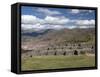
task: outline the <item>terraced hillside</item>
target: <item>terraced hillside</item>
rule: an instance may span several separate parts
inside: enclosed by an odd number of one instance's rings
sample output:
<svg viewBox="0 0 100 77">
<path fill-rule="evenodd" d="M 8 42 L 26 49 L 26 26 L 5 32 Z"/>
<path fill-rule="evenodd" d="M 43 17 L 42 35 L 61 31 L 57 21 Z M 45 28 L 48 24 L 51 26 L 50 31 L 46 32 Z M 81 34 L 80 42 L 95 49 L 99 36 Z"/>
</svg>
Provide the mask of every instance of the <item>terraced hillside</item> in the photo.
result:
<svg viewBox="0 0 100 77">
<path fill-rule="evenodd" d="M 55 30 L 51 30 L 49 29 L 37 32 L 31 30 L 23 31 L 22 32 L 22 53 L 26 56 L 28 53 L 28 56 L 37 55 L 39 56 L 44 55 L 74 55 L 76 51 L 77 54 L 85 53 L 89 52 L 87 53 L 95 53 L 95 30 L 94 28 L 84 29 L 79 29 L 75 28 L 77 29 L 65 29 Z"/>
</svg>

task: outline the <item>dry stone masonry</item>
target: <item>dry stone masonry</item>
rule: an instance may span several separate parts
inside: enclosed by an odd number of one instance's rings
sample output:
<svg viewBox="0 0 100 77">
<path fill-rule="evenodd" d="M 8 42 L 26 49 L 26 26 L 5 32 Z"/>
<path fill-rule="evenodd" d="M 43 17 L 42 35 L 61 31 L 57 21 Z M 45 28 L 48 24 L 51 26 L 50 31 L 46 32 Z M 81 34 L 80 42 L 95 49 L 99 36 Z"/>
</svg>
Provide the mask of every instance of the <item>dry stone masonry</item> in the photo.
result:
<svg viewBox="0 0 100 77">
<path fill-rule="evenodd" d="M 50 46 L 42 48 L 32 49 L 33 48 L 27 49 L 22 48 L 22 54 L 23 58 L 25 56 L 33 57 L 31 56 L 42 56 L 55 55 L 55 56 L 58 55 L 65 55 L 63 56 L 72 55 L 78 55 L 87 53 L 91 53 L 94 54 L 95 52 L 95 46 L 94 45 L 86 44 L 69 44 L 65 45 L 57 46 L 58 45 L 54 46 L 50 47 Z"/>
</svg>

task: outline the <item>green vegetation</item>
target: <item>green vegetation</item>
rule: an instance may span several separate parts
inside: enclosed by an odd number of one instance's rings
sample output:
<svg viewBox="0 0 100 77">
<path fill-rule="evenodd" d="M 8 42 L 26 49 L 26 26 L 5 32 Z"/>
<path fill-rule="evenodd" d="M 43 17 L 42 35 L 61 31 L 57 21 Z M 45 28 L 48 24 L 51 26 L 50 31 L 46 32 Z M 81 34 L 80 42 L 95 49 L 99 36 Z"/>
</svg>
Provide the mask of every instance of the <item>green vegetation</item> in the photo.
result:
<svg viewBox="0 0 100 77">
<path fill-rule="evenodd" d="M 24 58 L 22 58 L 22 70 L 38 70 L 47 69 L 51 69 L 66 68 L 70 68 L 85 67 L 90 67 L 95 66 L 95 56 L 88 56 L 84 55 L 82 56 L 36 56 Z"/>
</svg>

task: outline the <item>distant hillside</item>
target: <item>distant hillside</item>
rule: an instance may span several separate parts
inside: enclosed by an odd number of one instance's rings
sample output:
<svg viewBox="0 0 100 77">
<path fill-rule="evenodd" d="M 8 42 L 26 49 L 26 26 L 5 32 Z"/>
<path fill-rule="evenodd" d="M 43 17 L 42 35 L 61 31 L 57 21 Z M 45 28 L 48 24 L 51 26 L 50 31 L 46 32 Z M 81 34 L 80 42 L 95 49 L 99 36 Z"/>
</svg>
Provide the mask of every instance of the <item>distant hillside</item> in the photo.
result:
<svg viewBox="0 0 100 77">
<path fill-rule="evenodd" d="M 22 30 L 22 35 L 25 36 L 38 37 L 36 36 L 43 35 L 49 32 L 50 29 L 46 29 L 48 30 L 36 31 L 31 30 L 23 31 Z"/>
<path fill-rule="evenodd" d="M 50 41 L 55 42 L 53 41 L 60 42 L 84 42 L 93 41 L 95 36 L 95 29 L 93 28 L 89 28 L 87 29 L 68 29 L 54 30 L 50 29 L 52 30 L 48 29 L 40 32 L 39 31 L 35 32 L 36 31 L 30 31 L 22 32 L 22 41 L 29 41 L 31 39 L 32 42 L 32 38 L 34 42 L 35 40 L 42 41 Z"/>
</svg>

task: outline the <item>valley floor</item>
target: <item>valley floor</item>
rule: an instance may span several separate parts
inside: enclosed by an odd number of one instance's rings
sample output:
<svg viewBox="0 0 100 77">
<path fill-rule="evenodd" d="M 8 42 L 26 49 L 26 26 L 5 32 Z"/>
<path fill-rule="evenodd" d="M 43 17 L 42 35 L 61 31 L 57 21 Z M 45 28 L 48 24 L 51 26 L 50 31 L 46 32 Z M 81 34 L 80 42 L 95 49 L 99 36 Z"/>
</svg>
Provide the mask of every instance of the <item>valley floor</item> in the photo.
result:
<svg viewBox="0 0 100 77">
<path fill-rule="evenodd" d="M 22 58 L 22 64 L 21 62 L 22 66 L 21 67 L 22 71 L 27 70 L 38 70 L 49 69 L 53 69 L 66 68 L 70 68 L 85 67 L 91 67 L 95 66 L 95 56 L 91 55 L 93 56 L 89 55 L 80 55 L 76 56 L 35 56 L 24 58 Z"/>
</svg>

